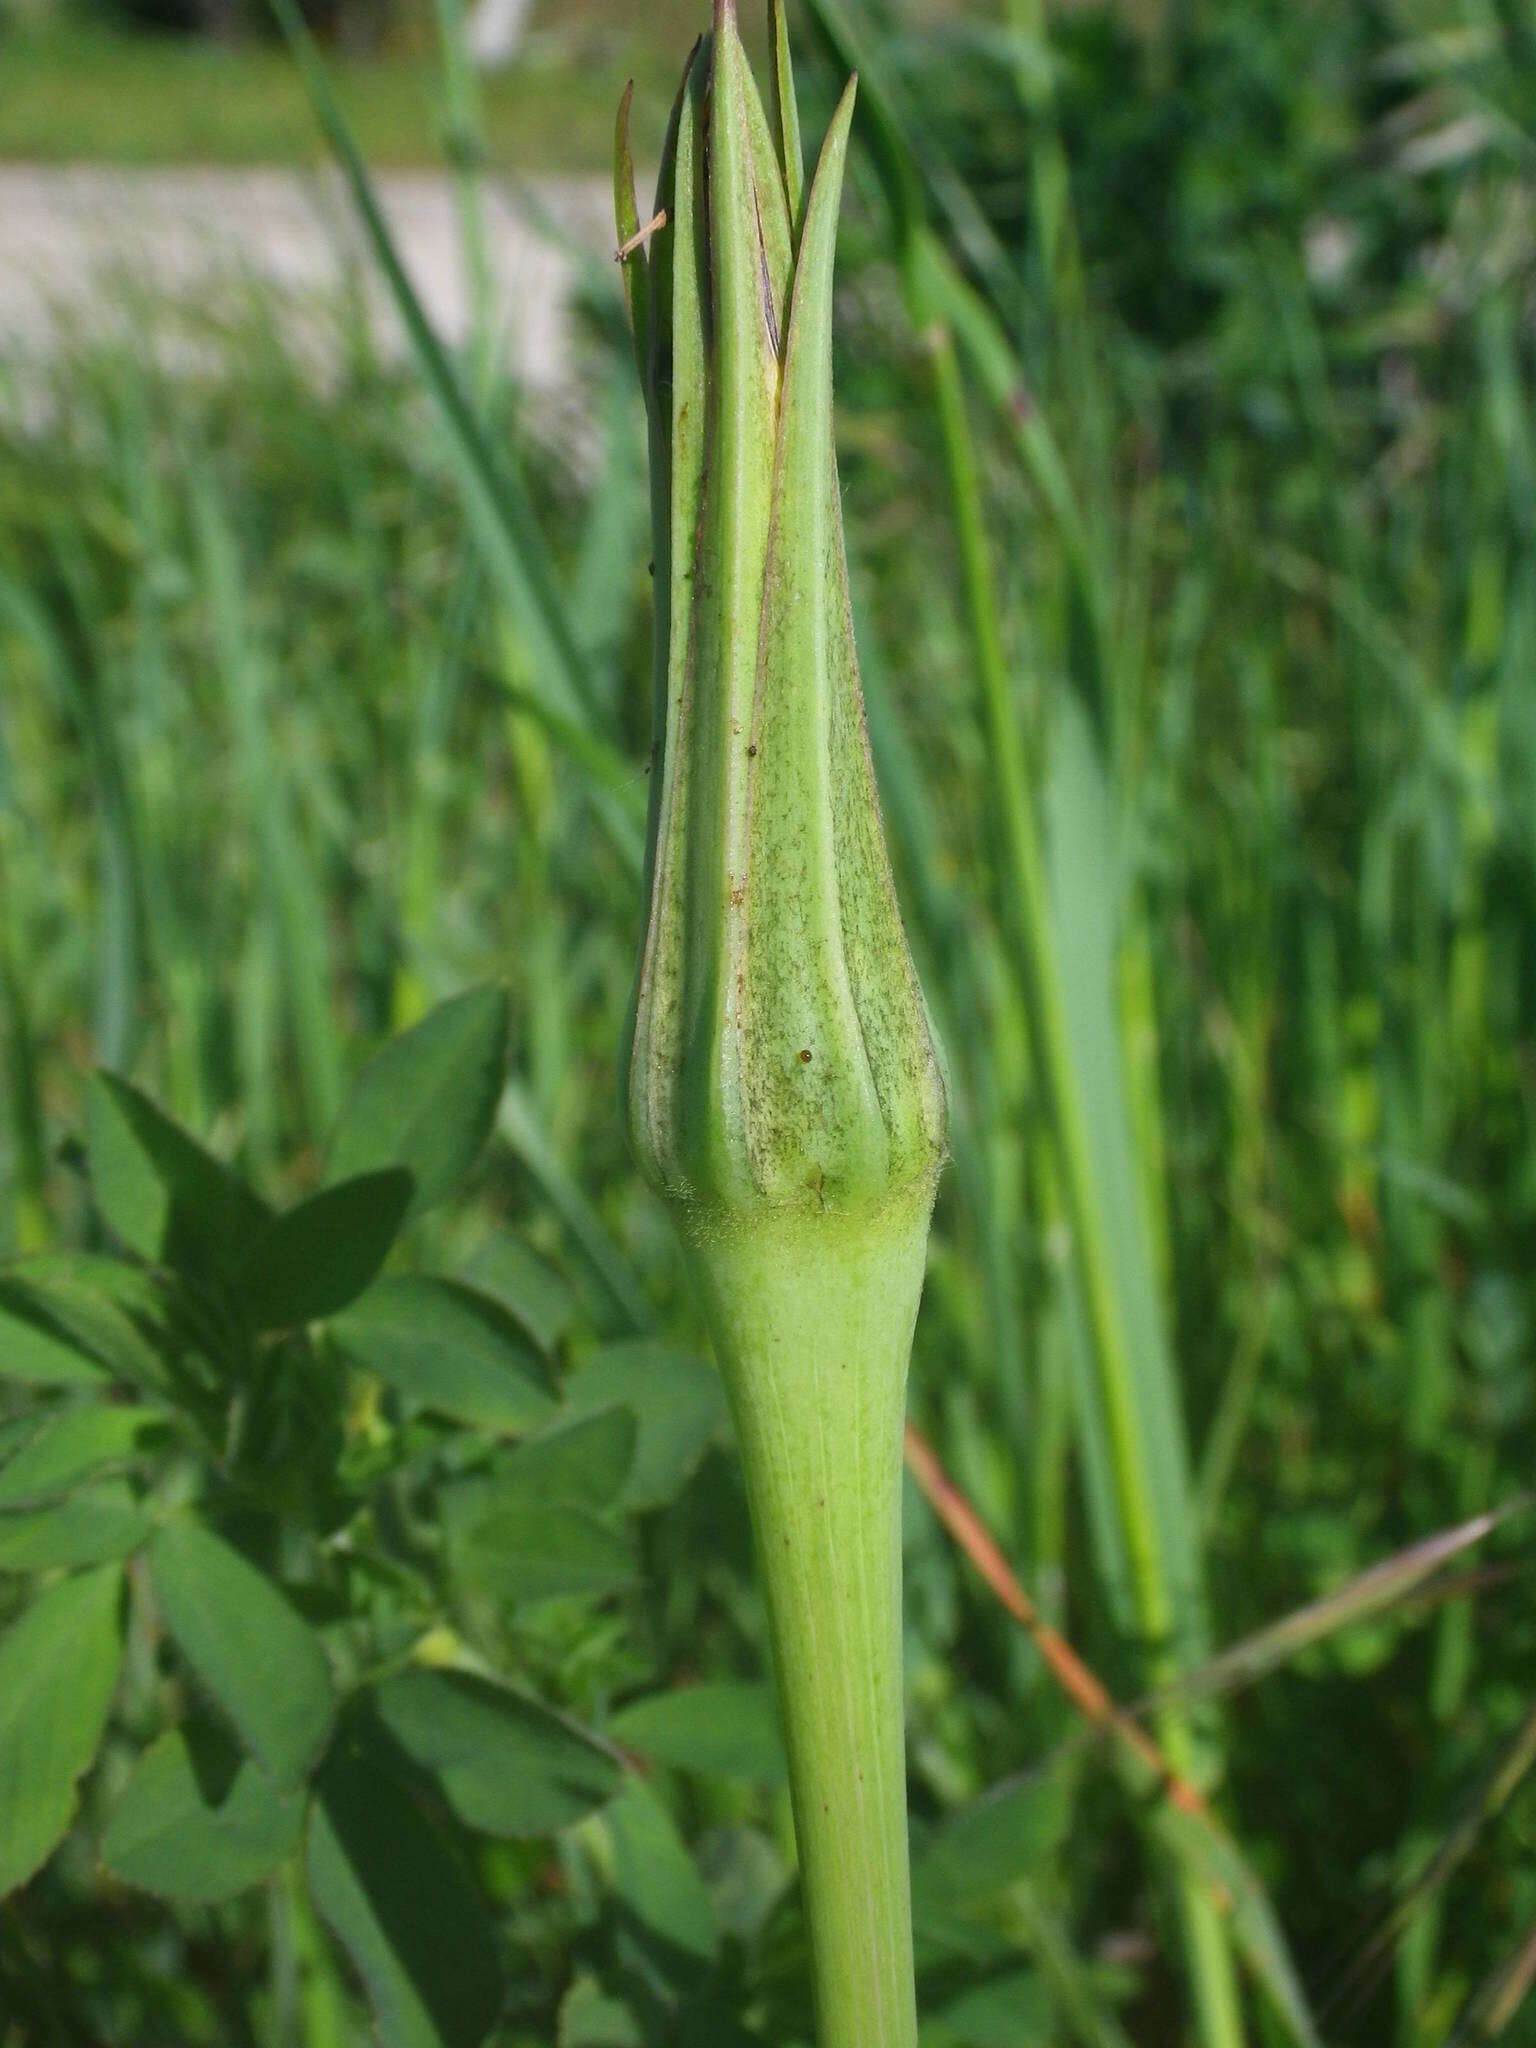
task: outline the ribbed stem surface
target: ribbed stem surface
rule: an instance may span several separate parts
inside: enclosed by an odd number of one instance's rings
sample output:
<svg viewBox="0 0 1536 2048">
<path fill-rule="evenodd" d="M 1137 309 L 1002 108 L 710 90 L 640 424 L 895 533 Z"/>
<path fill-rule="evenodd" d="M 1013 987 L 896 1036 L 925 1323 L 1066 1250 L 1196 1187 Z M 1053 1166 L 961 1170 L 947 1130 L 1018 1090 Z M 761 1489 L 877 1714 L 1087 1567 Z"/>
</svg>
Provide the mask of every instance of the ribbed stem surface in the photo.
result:
<svg viewBox="0 0 1536 2048">
<path fill-rule="evenodd" d="M 901 1650 L 901 1471 L 906 1372 L 922 1280 L 933 1183 L 927 1178 L 878 1211 L 855 1218 L 771 1212 L 738 1226 L 683 1219 L 736 1424 L 769 1611 L 811 1945 L 819 2048 L 916 2048 L 916 2024 L 907 1839 Z"/>
</svg>

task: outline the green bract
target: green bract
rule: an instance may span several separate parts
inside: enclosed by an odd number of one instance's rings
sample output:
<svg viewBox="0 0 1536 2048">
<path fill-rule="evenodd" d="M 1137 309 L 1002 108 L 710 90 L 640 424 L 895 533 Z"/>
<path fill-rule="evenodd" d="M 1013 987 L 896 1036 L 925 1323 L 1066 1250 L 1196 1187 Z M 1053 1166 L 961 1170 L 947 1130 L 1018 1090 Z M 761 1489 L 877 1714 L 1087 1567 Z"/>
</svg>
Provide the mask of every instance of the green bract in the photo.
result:
<svg viewBox="0 0 1536 2048">
<path fill-rule="evenodd" d="M 898 913 L 872 776 L 851 621 L 832 427 L 831 320 L 834 245 L 854 86 L 837 108 L 810 191 L 802 193 L 798 132 L 781 34 L 775 139 L 742 50 L 731 6 L 717 5 L 714 37 L 694 49 L 677 102 L 657 195 L 658 226 L 624 261 L 650 426 L 657 618 L 655 735 L 647 868 L 648 906 L 624 1085 L 630 1135 L 643 1172 L 665 1194 L 704 1205 L 854 1208 L 933 1175 L 943 1154 L 947 1111 L 943 1070 Z M 624 115 L 620 119 L 618 196 L 621 235 L 638 234 Z"/>
<path fill-rule="evenodd" d="M 674 108 L 653 222 L 639 226 L 623 107 L 615 182 L 625 275 L 649 417 L 657 613 L 655 731 L 644 930 L 623 1093 L 640 1168 L 673 1205 L 730 1400 L 764 1581 L 799 1848 L 821 2048 L 916 2048 L 902 1717 L 900 1495 L 905 1382 L 948 1110 L 942 1066 L 900 923 L 874 788 L 850 615 L 832 424 L 831 323 L 834 244 L 854 87 L 837 108 L 812 186 L 804 192 L 787 43 L 775 12 L 775 137 L 747 67 L 729 0 L 716 0 L 713 38 L 695 48 Z"/>
</svg>

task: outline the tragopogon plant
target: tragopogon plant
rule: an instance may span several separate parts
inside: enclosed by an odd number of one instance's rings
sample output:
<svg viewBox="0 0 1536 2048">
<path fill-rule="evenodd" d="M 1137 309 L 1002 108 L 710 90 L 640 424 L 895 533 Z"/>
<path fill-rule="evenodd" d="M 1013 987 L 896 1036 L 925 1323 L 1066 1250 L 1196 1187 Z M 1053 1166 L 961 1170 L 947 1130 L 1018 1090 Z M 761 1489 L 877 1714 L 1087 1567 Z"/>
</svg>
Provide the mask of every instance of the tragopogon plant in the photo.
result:
<svg viewBox="0 0 1536 2048">
<path fill-rule="evenodd" d="M 657 614 L 655 732 L 645 923 L 623 1086 L 630 1136 L 643 1173 L 668 1200 L 688 1250 L 732 1403 L 765 1583 L 791 1776 L 822 2048 L 911 2048 L 916 2039 L 906 1835 L 900 1632 L 900 1473 L 905 1381 L 946 1126 L 946 1081 L 900 922 L 874 789 L 851 624 L 832 428 L 831 326 L 834 243 L 853 98 L 849 85 L 806 189 L 783 20 L 775 13 L 773 124 L 745 63 L 732 0 L 716 0 L 712 37 L 691 55 L 666 141 L 654 222 L 640 230 L 623 109 L 616 186 L 626 282 L 649 418 Z"/>
</svg>

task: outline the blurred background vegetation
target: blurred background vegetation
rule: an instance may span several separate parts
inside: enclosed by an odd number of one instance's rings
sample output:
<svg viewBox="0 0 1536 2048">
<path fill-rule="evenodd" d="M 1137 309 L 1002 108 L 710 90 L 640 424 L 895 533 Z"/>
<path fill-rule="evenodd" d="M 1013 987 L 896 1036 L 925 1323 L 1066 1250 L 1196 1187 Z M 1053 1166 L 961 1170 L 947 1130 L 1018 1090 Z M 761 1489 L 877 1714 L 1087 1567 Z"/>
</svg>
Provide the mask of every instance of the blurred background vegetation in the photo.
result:
<svg viewBox="0 0 1536 2048">
<path fill-rule="evenodd" d="M 1045 820 L 1067 978 L 1107 968 L 1119 1078 L 1080 1034 L 1084 1099 L 1110 1111 L 1099 1167 L 1146 1272 L 1177 1411 L 1147 1425 L 1156 1486 L 1194 1560 L 1182 1673 L 1404 1548 L 1522 1492 L 1536 1445 L 1536 26 L 1522 0 L 1234 0 L 901 7 L 850 7 L 906 139 L 922 217 L 996 320 L 1020 375 L 1004 408 L 968 398 L 1007 707 Z M 382 355 L 355 303 L 337 303 L 325 375 L 265 307 L 136 306 L 139 346 L 69 336 L 0 414 L 0 1251 L 100 1241 L 78 1161 L 84 1088 L 94 1062 L 125 1071 L 273 1195 L 301 1192 L 362 1058 L 435 1000 L 490 976 L 511 990 L 514 1092 L 467 1200 L 421 1229 L 450 1263 L 494 1230 L 570 1274 L 570 1350 L 650 1324 L 697 1345 L 667 1228 L 625 1158 L 613 1078 L 639 917 L 631 839 L 649 740 L 647 516 L 641 421 L 615 275 L 584 269 L 567 398 L 533 408 L 499 375 L 493 313 L 460 364 L 478 424 L 536 510 L 590 696 L 579 730 L 550 702 L 525 593 L 472 516 L 421 358 Z M 865 130 L 840 267 L 839 444 L 870 719 L 904 907 L 953 1062 L 961 1118 L 914 1356 L 912 1411 L 1047 1616 L 1126 1700 L 1165 1668 L 1124 1604 L 1062 1202 L 1014 949 L 1018 889 L 978 677 L 975 543 L 951 517 L 955 446 Z M 1447 1579 L 1269 1650 L 1195 1715 L 1189 1756 L 1270 1895 L 1323 2039 L 1375 2048 L 1536 2037 L 1522 1992 L 1536 1966 L 1536 1640 L 1527 1528 L 1517 1520 Z M 1005 2011 L 950 1996 L 960 1964 L 938 1944 L 927 1988 L 935 2042 L 1192 2039 L 1171 1912 L 1140 1845 L 1147 1816 L 914 1491 L 908 1528 L 909 1733 L 918 1843 L 989 1786 L 1042 1765 L 1067 1788 L 1062 1824 L 1020 1839 L 995 1891 L 985 1969 L 1018 1958 Z M 619 87 L 633 73 L 644 157 L 701 10 L 686 0 L 536 4 L 517 58 L 464 96 L 431 16 L 361 1 L 316 13 L 345 113 L 375 164 L 458 162 L 461 176 L 602 168 Z M 0 31 L 0 156 L 118 162 L 317 160 L 320 134 L 290 55 L 258 10 L 15 5 Z M 0 2042 L 277 2042 L 265 1987 L 288 1953 L 263 1908 L 167 1912 L 97 1882 L 83 1853 L 21 1894 L 0 1937 Z M 730 1452 L 719 1441 L 673 1501 L 645 1519 L 638 1589 L 538 1612 L 516 1644 L 549 1691 L 598 1721 L 640 1685 L 760 1671 L 762 1638 Z M 520 1850 L 490 1872 L 518 1968 L 506 2042 L 681 2040 L 681 2022 L 609 2012 L 593 1897 Z M 704 2040 L 753 2039 L 773 1946 L 751 1901 L 783 1879 L 783 1799 L 678 1771 L 667 1793 L 732 1940 Z M 808 39 L 808 132 L 819 133 L 838 66 Z M 1070 520 L 1042 489 L 1035 424 L 1048 426 Z M 1296 2039 L 1260 2010 L 1254 2040 Z"/>
</svg>

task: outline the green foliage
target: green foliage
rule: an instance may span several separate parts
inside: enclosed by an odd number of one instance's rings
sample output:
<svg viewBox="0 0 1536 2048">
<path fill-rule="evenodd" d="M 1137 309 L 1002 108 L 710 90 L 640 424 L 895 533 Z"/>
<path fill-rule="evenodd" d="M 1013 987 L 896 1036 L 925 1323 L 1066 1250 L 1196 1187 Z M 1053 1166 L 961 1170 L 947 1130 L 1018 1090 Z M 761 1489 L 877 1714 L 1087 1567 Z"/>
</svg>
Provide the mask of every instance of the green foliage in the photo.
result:
<svg viewBox="0 0 1536 2048">
<path fill-rule="evenodd" d="M 575 1369 L 566 1385 L 566 1403 L 579 1412 L 620 1402 L 636 1418 L 636 1438 L 624 1488 L 625 1503 L 633 1507 L 657 1506 L 676 1495 L 697 1467 L 709 1444 L 721 1434 L 726 1407 L 718 1375 L 703 1359 L 657 1342 L 637 1340 L 603 1347 Z"/>
<path fill-rule="evenodd" d="M 500 1973 L 492 1922 L 463 1862 L 409 1789 L 368 1751 L 346 1744 L 329 1760 L 317 1786 L 308 1826 L 306 1865 L 316 1905 L 362 1979 L 381 2038 L 392 2048 L 478 2048 L 498 2010 Z"/>
<path fill-rule="evenodd" d="M 562 1348 L 580 1297 L 555 1264 L 503 1234 L 481 1251 L 476 1285 L 450 1274 L 381 1270 L 406 1226 L 416 1190 L 437 1201 L 475 1165 L 495 1113 L 505 1051 L 506 999 L 479 990 L 447 1004 L 382 1050 L 358 1078 L 331 1152 L 332 1181 L 278 1210 L 121 1079 L 99 1075 L 89 1092 L 91 1190 L 127 1257 L 24 1261 L 7 1285 L 14 1375 L 39 1389 L 0 1435 L 0 1569 L 28 1586 L 0 1653 L 0 1806 L 7 1886 L 25 1881 L 59 1842 L 107 1726 L 121 1655 L 122 1574 L 117 1560 L 136 1556 L 129 1667 L 110 1798 L 93 1823 L 109 1877 L 178 1906 L 233 1906 L 257 1888 L 288 1886 L 300 1852 L 313 1907 L 362 1987 L 387 2048 L 479 2043 L 502 2001 L 503 1964 L 473 1838 L 540 1845 L 601 1820 L 606 1846 L 590 1864 L 658 1939 L 704 1959 L 714 1948 L 705 1888 L 663 1807 L 628 1777 L 624 1750 L 583 1723 L 595 1700 L 576 1659 L 554 1704 L 531 1688 L 559 1680 L 571 1624 L 639 1584 L 630 1512 L 670 1501 L 695 1473 L 722 1415 L 713 1373 L 687 1351 L 646 1343 L 587 1346 L 574 1371 Z M 646 1668 L 628 1653 L 605 1682 L 633 1689 Z"/>
<path fill-rule="evenodd" d="M 94 1291 L 91 1283 L 105 1278 L 96 1267 L 51 1261 L 29 1262 L 0 1282 L 0 1377 L 43 1387 L 100 1386 L 117 1369 L 130 1379 L 154 1381 L 157 1370 L 154 1353 L 145 1346 L 135 1326 L 107 1294 Z"/>
<path fill-rule="evenodd" d="M 680 1963 L 685 1974 L 714 1955 L 719 1937 L 712 1906 L 702 1879 L 663 1803 L 643 1781 L 632 1778 L 604 1816 L 613 1860 L 613 1881 L 617 1897 L 634 1915 L 649 1936 Z"/>
<path fill-rule="evenodd" d="M 478 1156 L 501 1092 L 507 1061 L 508 1003 L 504 990 L 484 987 L 439 1006 L 427 1019 L 386 1046 L 359 1076 L 331 1144 L 327 1169 L 332 1182 L 394 1166 L 409 1171 L 413 1180 L 413 1203 L 418 1209 L 442 1198 L 460 1181 Z"/>
<path fill-rule="evenodd" d="M 74 1809 L 76 1783 L 93 1762 L 109 1712 L 121 1658 L 121 1571 L 112 1564 L 58 1583 L 38 1596 L 0 1639 L 0 1896 L 29 1878 L 62 1838 Z"/>
<path fill-rule="evenodd" d="M 385 1680 L 373 1701 L 381 1724 L 404 1753 L 434 1777 L 450 1807 L 467 1826 L 485 1834 L 510 1837 L 550 1835 L 584 1817 L 610 1798 L 620 1784 L 620 1765 L 611 1751 L 537 1702 L 467 1673 L 415 1669 Z"/>
<path fill-rule="evenodd" d="M 129 1486 L 118 1480 L 94 1485 L 64 1501 L 36 1511 L 9 1514 L 0 1523 L 0 1572 L 27 1573 L 62 1566 L 81 1567 L 125 1556 L 142 1544 L 153 1528 L 140 1509 Z"/>
<path fill-rule="evenodd" d="M 550 1417 L 554 1407 L 547 1367 L 517 1322 L 495 1299 L 459 1282 L 435 1277 L 405 1275 L 379 1280 L 332 1321 L 331 1334 L 359 1369 L 372 1374 L 415 1405 L 480 1428 L 518 1433 Z"/>
<path fill-rule="evenodd" d="M 0 1469 L 0 1510 L 34 1506 L 55 1495 L 68 1492 L 80 1481 L 99 1472 L 102 1467 L 130 1463 L 144 1436 L 165 1425 L 166 1411 L 142 1404 L 103 1405 L 74 1405 L 44 1419 Z"/>
<path fill-rule="evenodd" d="M 142 1753 L 116 1805 L 100 1842 L 103 1867 L 123 1882 L 187 1904 L 215 1903 L 236 1897 L 274 1872 L 296 1845 L 304 1822 L 305 1796 L 301 1786 L 282 1787 L 210 1726 L 194 1723 L 169 1731 Z"/>
<path fill-rule="evenodd" d="M 618 1712 L 609 1727 L 615 1739 L 646 1757 L 681 1770 L 718 1774 L 763 1783 L 777 1783 L 785 1776 L 785 1759 L 772 1690 L 760 1684 L 716 1680 L 645 1698 Z"/>
<path fill-rule="evenodd" d="M 264 1575 L 224 1541 L 188 1517 L 168 1522 L 154 1537 L 147 1558 L 153 1589 L 169 1632 L 201 1684 L 276 1783 L 290 1786 L 314 1766 L 330 1730 L 335 1705 L 330 1670 L 321 1644 Z"/>
<path fill-rule="evenodd" d="M 250 1243 L 235 1285 L 241 1307 L 252 1326 L 259 1332 L 279 1331 L 328 1317 L 351 1305 L 380 1271 L 413 1199 L 414 1177 L 404 1168 L 386 1168 L 327 1186 L 271 1221 Z"/>
<path fill-rule="evenodd" d="M 88 1106 L 88 1160 L 93 1191 L 103 1218 L 124 1246 L 150 1264 L 203 1265 L 229 1279 L 237 1273 L 270 1218 L 264 1204 L 127 1081 L 102 1072 L 93 1079 Z"/>
</svg>

